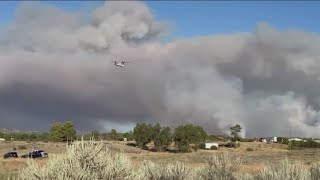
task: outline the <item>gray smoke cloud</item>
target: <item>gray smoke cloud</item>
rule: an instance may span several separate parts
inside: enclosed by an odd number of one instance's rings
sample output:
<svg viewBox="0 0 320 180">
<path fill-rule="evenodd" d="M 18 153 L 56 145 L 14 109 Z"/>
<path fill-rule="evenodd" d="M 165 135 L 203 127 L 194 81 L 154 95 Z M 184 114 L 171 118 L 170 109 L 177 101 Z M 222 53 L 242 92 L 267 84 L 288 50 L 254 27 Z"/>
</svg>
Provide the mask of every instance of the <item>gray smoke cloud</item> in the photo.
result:
<svg viewBox="0 0 320 180">
<path fill-rule="evenodd" d="M 124 131 L 131 129 L 136 122 L 159 122 L 164 125 L 174 126 L 187 123 L 202 125 L 210 133 L 226 133 L 231 125 L 240 124 L 243 128 L 242 135 L 247 137 L 260 136 L 288 136 L 291 127 L 294 136 L 319 136 L 320 114 L 319 110 L 320 106 L 320 65 L 317 61 L 320 57 L 320 35 L 292 30 L 279 31 L 266 23 L 258 23 L 254 33 L 245 33 L 206 36 L 172 41 L 164 44 L 160 42 L 170 30 L 169 22 L 156 22 L 153 14 L 143 2 L 119 2 L 111 1 L 85 15 L 78 13 L 71 13 L 35 2 L 24 2 L 17 11 L 15 20 L 0 32 L 0 122 L 2 127 L 9 127 L 40 130 L 47 129 L 50 123 L 57 120 L 73 120 L 78 130 L 108 129 L 116 127 Z M 118 68 L 113 65 L 114 60 L 132 61 L 124 68 Z"/>
</svg>

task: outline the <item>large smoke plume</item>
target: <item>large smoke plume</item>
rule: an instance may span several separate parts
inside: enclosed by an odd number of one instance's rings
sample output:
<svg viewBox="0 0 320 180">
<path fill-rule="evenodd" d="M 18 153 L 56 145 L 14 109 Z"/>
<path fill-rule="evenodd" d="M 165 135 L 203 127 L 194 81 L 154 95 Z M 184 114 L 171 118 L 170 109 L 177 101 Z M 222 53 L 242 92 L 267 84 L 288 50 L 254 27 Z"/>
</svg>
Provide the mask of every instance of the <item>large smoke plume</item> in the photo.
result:
<svg viewBox="0 0 320 180">
<path fill-rule="evenodd" d="M 141 2 L 117 2 L 111 1 L 96 9 L 84 19 L 82 14 L 66 12 L 59 9 L 34 2 L 25 2 L 20 6 L 12 23 L 0 31 L 0 119 L 1 126 L 37 130 L 48 129 L 49 124 L 58 120 L 73 120 L 78 130 L 87 130 L 109 128 L 114 126 L 131 128 L 136 122 L 159 122 L 164 125 L 176 125 L 186 123 L 194 123 L 204 126 L 209 133 L 225 133 L 231 125 L 239 124 L 243 126 L 243 136 L 288 136 L 290 127 L 295 136 L 319 136 L 320 81 L 320 35 L 292 30 L 279 31 L 266 23 L 259 23 L 254 33 L 238 34 L 216 35 L 178 40 L 163 44 L 160 39 L 165 36 L 170 28 L 167 22 L 157 22 L 146 5 Z M 113 64 L 114 60 L 133 61 L 124 68 L 116 68 Z"/>
</svg>

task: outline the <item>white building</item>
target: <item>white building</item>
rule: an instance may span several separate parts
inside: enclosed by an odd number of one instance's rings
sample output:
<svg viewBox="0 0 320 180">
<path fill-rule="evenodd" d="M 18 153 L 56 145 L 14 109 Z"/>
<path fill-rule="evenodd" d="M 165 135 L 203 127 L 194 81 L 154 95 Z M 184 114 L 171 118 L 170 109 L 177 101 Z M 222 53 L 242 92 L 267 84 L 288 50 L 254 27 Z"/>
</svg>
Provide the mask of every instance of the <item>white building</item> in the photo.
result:
<svg viewBox="0 0 320 180">
<path fill-rule="evenodd" d="M 320 140 L 318 139 L 314 139 L 315 142 L 320 143 Z"/>
<path fill-rule="evenodd" d="M 298 138 L 293 138 L 289 139 L 289 141 L 302 141 L 302 139 Z"/>
<path fill-rule="evenodd" d="M 219 147 L 218 143 L 205 143 L 206 150 L 207 149 L 211 149 L 212 146 L 214 146 L 218 148 Z"/>
<path fill-rule="evenodd" d="M 272 142 L 276 143 L 277 141 L 277 137 L 267 137 L 265 138 L 260 138 L 260 141 L 264 143 L 268 143 Z"/>
</svg>

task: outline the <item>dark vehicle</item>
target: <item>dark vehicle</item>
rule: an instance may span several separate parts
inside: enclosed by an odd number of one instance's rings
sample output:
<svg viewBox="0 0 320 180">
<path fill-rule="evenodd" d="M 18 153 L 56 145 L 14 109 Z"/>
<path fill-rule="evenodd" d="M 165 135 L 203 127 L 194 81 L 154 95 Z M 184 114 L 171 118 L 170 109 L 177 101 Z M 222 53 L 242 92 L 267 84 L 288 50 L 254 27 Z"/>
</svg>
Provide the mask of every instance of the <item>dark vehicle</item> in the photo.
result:
<svg viewBox="0 0 320 180">
<path fill-rule="evenodd" d="M 32 153 L 29 153 L 22 155 L 21 158 L 31 158 L 32 157 Z"/>
<path fill-rule="evenodd" d="M 11 158 L 18 158 L 18 156 L 16 152 L 9 152 L 4 155 L 4 159 Z"/>
<path fill-rule="evenodd" d="M 42 150 L 35 150 L 31 152 L 21 156 L 21 158 L 42 158 L 40 157 L 46 158 L 48 157 L 48 153 Z"/>
</svg>

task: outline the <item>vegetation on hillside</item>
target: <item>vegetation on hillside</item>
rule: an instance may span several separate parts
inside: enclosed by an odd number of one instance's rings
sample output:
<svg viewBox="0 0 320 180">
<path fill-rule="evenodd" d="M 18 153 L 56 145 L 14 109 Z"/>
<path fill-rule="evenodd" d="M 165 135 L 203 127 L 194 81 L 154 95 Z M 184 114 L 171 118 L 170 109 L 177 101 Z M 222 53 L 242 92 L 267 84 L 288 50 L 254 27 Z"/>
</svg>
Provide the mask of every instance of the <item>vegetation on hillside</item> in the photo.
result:
<svg viewBox="0 0 320 180">
<path fill-rule="evenodd" d="M 154 125 L 143 123 L 137 123 L 133 130 L 125 133 L 120 133 L 115 129 L 113 129 L 109 132 L 105 132 L 93 131 L 87 134 L 77 134 L 74 124 L 70 121 L 64 122 L 56 122 L 51 125 L 49 132 L 27 132 L 27 133 L 16 131 L 12 131 L 0 132 L 0 138 L 3 138 L 7 141 L 21 141 L 68 142 L 83 138 L 84 140 L 88 140 L 92 137 L 97 140 L 130 141 L 135 141 L 136 146 L 143 149 L 149 149 L 148 144 L 153 143 L 155 151 L 159 151 L 174 150 L 170 147 L 174 142 L 175 148 L 174 152 L 190 152 L 192 147 L 194 150 L 205 149 L 205 142 L 225 142 L 225 147 L 232 147 L 236 148 L 240 146 L 240 142 L 251 142 L 256 140 L 254 139 L 249 139 L 241 138 L 239 134 L 240 134 L 242 128 L 239 124 L 229 127 L 230 135 L 208 135 L 202 127 L 191 124 L 181 125 L 172 130 L 170 127 L 163 127 L 158 123 Z M 287 144 L 289 150 L 297 150 L 305 148 L 320 148 L 320 144 L 312 139 L 304 139 L 304 141 L 289 141 L 289 139 L 284 137 L 278 137 L 278 143 Z"/>
<path fill-rule="evenodd" d="M 29 133 L 23 132 L 14 132 L 4 133 L 0 132 L 0 138 L 4 138 L 7 141 L 12 141 L 10 140 L 17 141 L 48 141 L 49 133 L 47 132 L 27 132 Z"/>
</svg>

